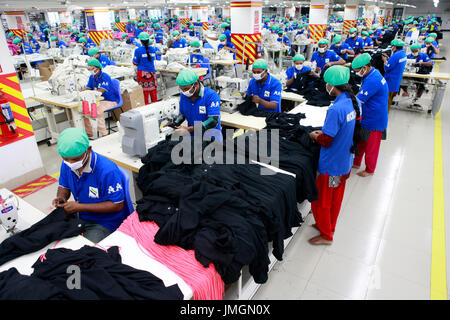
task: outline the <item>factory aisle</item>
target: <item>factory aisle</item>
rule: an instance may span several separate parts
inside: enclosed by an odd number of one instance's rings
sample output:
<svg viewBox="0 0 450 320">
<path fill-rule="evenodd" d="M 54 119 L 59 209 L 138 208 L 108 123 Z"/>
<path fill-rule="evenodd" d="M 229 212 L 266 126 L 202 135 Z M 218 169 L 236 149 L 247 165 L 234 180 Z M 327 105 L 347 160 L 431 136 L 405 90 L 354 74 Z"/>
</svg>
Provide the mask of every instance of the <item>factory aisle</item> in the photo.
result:
<svg viewBox="0 0 450 320">
<path fill-rule="evenodd" d="M 347 184 L 346 191 L 335 235 L 335 242 L 330 246 L 312 246 L 306 241 L 318 233 L 311 226 L 314 221 L 311 213 L 295 235 L 285 253 L 283 261 L 276 263 L 267 283 L 261 286 L 253 299 L 430 299 L 432 246 L 433 197 L 436 192 L 433 183 L 435 157 L 434 152 L 435 120 L 425 113 L 408 112 L 393 109 L 389 115 L 388 140 L 382 142 L 378 165 L 374 177 L 360 178 L 354 170 Z M 450 88 L 448 84 L 442 110 L 442 134 L 444 174 L 444 198 L 450 199 L 450 110 L 446 101 L 450 101 Z M 51 201 L 56 194 L 57 182 L 29 196 L 24 199 L 46 213 L 50 212 Z M 49 147 L 45 143 L 38 145 L 48 174 L 57 174 L 61 161 L 55 146 Z M 445 33 L 441 42 L 441 56 L 447 56 L 450 33 Z M 450 230 L 450 201 L 445 202 L 446 230 Z M 447 60 L 440 68 L 440 72 L 450 72 L 450 64 Z M 447 275 L 449 275 L 450 260 L 447 253 Z M 450 237 L 447 237 L 447 251 L 450 250 Z"/>
</svg>

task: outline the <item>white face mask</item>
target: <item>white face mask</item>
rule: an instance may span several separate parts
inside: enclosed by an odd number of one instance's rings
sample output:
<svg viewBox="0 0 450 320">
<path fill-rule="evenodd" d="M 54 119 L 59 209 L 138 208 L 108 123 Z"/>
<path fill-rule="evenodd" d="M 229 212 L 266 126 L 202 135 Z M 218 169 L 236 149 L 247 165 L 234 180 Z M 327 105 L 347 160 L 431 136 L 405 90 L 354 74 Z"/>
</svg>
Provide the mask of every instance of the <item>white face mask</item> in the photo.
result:
<svg viewBox="0 0 450 320">
<path fill-rule="evenodd" d="M 258 81 L 262 79 L 263 78 L 264 70 L 263 72 L 259 74 L 255 74 L 255 73 L 253 74 L 253 78 Z"/>
<path fill-rule="evenodd" d="M 334 87 L 332 87 L 332 88 L 329 92 L 326 86 L 326 90 L 327 92 L 331 97 L 331 93 L 334 89 Z"/>
<path fill-rule="evenodd" d="M 324 53 L 326 50 L 326 48 L 318 48 L 318 50 L 320 53 Z"/>
<path fill-rule="evenodd" d="M 190 89 L 186 91 L 182 91 L 183 94 L 187 97 L 192 97 L 195 92 L 195 89 L 192 93 L 190 92 L 191 90 L 194 86 L 194 84 L 193 84 Z"/>
<path fill-rule="evenodd" d="M 356 72 L 357 76 L 362 77 L 363 77 L 364 73 L 362 68 L 357 74 Z"/>
<path fill-rule="evenodd" d="M 356 35 L 356 33 L 351 33 L 353 34 L 349 34 L 350 39 L 351 38 L 354 38 Z"/>
<path fill-rule="evenodd" d="M 419 54 L 419 52 L 414 52 L 412 53 L 414 57 L 415 55 L 417 57 Z"/>
<path fill-rule="evenodd" d="M 227 42 L 225 41 L 221 41 L 221 44 L 225 46 Z"/>
<path fill-rule="evenodd" d="M 300 70 L 298 71 L 302 70 L 303 66 L 303 64 L 298 65 L 297 63 L 295 66 L 296 70 Z"/>
<path fill-rule="evenodd" d="M 86 160 L 87 154 L 86 155 L 83 159 L 76 162 L 72 163 L 69 162 L 64 160 L 64 163 L 68 166 L 69 166 L 72 171 L 75 171 L 79 169 L 83 166 L 83 162 Z"/>
</svg>

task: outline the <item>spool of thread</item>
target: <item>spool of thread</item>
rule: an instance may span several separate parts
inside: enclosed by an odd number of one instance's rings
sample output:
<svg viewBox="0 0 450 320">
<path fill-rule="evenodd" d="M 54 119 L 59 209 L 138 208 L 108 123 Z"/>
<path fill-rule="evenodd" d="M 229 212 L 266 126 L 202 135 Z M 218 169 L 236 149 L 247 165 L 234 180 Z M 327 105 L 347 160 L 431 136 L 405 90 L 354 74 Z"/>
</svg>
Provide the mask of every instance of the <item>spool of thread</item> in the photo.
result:
<svg viewBox="0 0 450 320">
<path fill-rule="evenodd" d="M 85 115 L 89 114 L 90 113 L 89 110 L 89 102 L 87 101 L 82 101 L 82 114 Z"/>
<path fill-rule="evenodd" d="M 91 116 L 92 118 L 96 118 L 98 114 L 97 111 L 97 107 L 96 103 L 91 103 Z"/>
</svg>

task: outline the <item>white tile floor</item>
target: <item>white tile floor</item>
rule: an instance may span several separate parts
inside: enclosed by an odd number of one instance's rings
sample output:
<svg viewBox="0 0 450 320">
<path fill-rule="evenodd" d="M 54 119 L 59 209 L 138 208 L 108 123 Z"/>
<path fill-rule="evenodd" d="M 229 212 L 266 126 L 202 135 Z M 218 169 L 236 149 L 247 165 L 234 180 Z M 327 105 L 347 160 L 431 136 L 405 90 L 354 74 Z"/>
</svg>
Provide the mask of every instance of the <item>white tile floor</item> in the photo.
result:
<svg viewBox="0 0 450 320">
<path fill-rule="evenodd" d="M 388 140 L 382 142 L 376 175 L 366 178 L 360 178 L 353 172 L 348 182 L 336 230 L 334 243 L 330 246 L 312 246 L 306 241 L 318 232 L 310 226 L 314 221 L 310 213 L 303 226 L 298 230 L 286 251 L 282 262 L 277 262 L 266 283 L 260 287 L 253 299 L 430 299 L 430 280 L 433 192 L 434 147 L 434 119 L 426 114 L 392 109 L 389 115 Z M 450 146 L 447 142 L 450 137 L 450 111 L 448 103 L 450 96 L 448 87 L 443 104 L 442 117 L 444 179 L 445 199 L 450 199 Z M 51 200 L 56 192 L 55 184 L 25 198 L 29 202 L 45 212 L 49 212 Z M 58 171 L 61 161 L 56 152 L 55 146 L 50 147 L 43 143 L 39 147 L 48 175 Z M 450 35 L 445 33 L 441 45 L 441 56 L 445 56 L 449 48 L 445 46 Z M 445 207 L 446 221 L 446 230 L 450 230 L 450 206 L 448 201 Z M 450 63 L 446 62 L 440 68 L 440 72 L 450 72 Z M 447 237 L 447 251 L 450 251 L 450 237 Z M 450 255 L 447 253 L 447 269 L 450 264 Z"/>
</svg>

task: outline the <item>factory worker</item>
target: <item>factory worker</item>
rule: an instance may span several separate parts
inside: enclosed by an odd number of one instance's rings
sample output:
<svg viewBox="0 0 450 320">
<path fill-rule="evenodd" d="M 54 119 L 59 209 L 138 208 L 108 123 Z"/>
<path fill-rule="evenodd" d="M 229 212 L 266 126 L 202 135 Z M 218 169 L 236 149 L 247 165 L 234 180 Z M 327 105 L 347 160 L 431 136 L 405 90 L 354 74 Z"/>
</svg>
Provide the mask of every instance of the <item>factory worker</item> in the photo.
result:
<svg viewBox="0 0 450 320">
<path fill-rule="evenodd" d="M 355 157 L 353 167 L 358 169 L 361 165 L 362 159 L 365 153 L 365 170 L 356 173 L 363 178 L 374 174 L 376 167 L 382 136 L 387 127 L 388 121 L 388 110 L 387 108 L 389 96 L 389 88 L 386 81 L 378 70 L 371 65 L 371 57 L 367 52 L 356 57 L 353 61 L 351 67 L 355 71 L 356 75 L 362 78 L 362 85 L 357 97 L 361 103 L 362 111 L 362 115 L 361 124 L 363 133 L 363 137 L 358 146 L 358 153 Z"/>
<path fill-rule="evenodd" d="M 423 69 L 428 69 L 431 73 L 433 62 L 430 58 L 426 53 L 420 52 L 421 45 L 417 43 L 410 46 L 411 52 L 408 56 L 407 54 L 407 59 L 415 59 L 415 65 Z M 413 100 L 413 104 L 420 98 L 425 90 L 425 87 L 423 83 L 427 83 L 427 79 L 414 79 L 415 82 L 417 82 L 417 92 L 416 96 Z M 406 97 L 409 96 L 407 90 L 407 86 L 401 86 L 404 92 L 403 92 L 402 96 Z M 421 107 L 418 104 L 417 106 Z M 431 110 L 428 111 L 431 112 Z"/>
<path fill-rule="evenodd" d="M 68 48 L 68 47 L 64 41 L 56 39 L 58 38 L 54 36 L 52 36 L 50 40 L 51 40 L 51 45 L 53 46 L 54 43 L 54 47 L 59 48 Z"/>
<path fill-rule="evenodd" d="M 226 36 L 227 35 L 221 34 L 218 39 L 220 42 L 219 46 L 218 44 L 218 48 L 219 52 L 221 49 L 229 50 L 227 51 L 233 52 L 233 59 L 236 60 L 236 54 L 237 50 L 234 44 L 230 42 L 228 44 Z"/>
<path fill-rule="evenodd" d="M 356 28 L 352 28 L 350 29 L 349 30 L 349 34 L 345 42 L 355 53 L 355 54 L 360 52 L 362 50 L 363 46 L 363 41 L 361 37 L 358 37 Z"/>
<path fill-rule="evenodd" d="M 12 43 L 13 39 L 14 41 L 15 35 L 13 32 L 9 32 L 6 37 L 8 45 L 10 43 Z"/>
<path fill-rule="evenodd" d="M 26 34 L 28 42 L 33 50 L 35 52 L 39 52 L 40 48 L 40 45 L 37 40 L 33 38 L 33 34 L 29 33 Z"/>
<path fill-rule="evenodd" d="M 277 40 L 278 42 L 282 42 L 285 45 L 289 47 L 289 54 L 291 54 L 291 43 L 288 37 L 286 36 L 284 36 L 284 34 L 283 30 L 279 30 L 278 32 L 278 36 Z"/>
<path fill-rule="evenodd" d="M 94 47 L 96 48 L 90 48 L 88 51 L 88 55 L 95 59 L 99 60 L 102 65 L 103 68 L 109 65 L 111 65 L 115 66 L 116 64 L 116 63 L 110 60 L 106 55 L 99 52 L 100 51 L 98 47 Z"/>
<path fill-rule="evenodd" d="M 181 33 L 188 33 L 189 32 L 186 26 L 184 25 L 183 24 Z"/>
<path fill-rule="evenodd" d="M 403 51 L 404 43 L 401 39 L 395 39 L 391 41 L 392 51 L 392 55 L 388 58 L 387 54 L 383 54 L 382 57 L 384 64 L 385 73 L 384 76 L 388 84 L 389 90 L 389 94 L 388 111 L 392 103 L 392 100 L 400 89 L 400 84 L 402 80 L 403 74 L 406 64 L 407 59 L 404 49 Z"/>
<path fill-rule="evenodd" d="M 325 71 L 325 69 L 333 65 L 340 65 L 345 64 L 345 60 L 340 57 L 333 51 L 328 49 L 328 40 L 323 38 L 318 41 L 318 51 L 314 52 L 311 58 L 311 62 L 316 62 L 316 72 L 320 73 Z"/>
<path fill-rule="evenodd" d="M 128 22 L 125 26 L 125 28 L 127 33 L 134 34 L 134 33 L 136 29 L 136 27 L 134 23 L 130 20 L 128 20 Z"/>
<path fill-rule="evenodd" d="M 302 65 L 304 64 L 305 58 L 302 54 L 296 54 L 293 58 L 293 66 L 289 67 L 286 71 L 286 80 L 287 78 L 286 84 L 287 88 L 291 89 L 295 88 L 294 81 L 299 73 L 310 72 L 310 74 L 313 74 L 312 70 L 310 67 Z"/>
<path fill-rule="evenodd" d="M 187 132 L 191 135 L 194 135 L 194 124 L 200 122 L 203 135 L 223 142 L 221 130 L 220 111 L 221 102 L 218 94 L 213 90 L 204 86 L 200 81 L 198 74 L 192 69 L 187 68 L 180 71 L 175 81 L 179 85 L 181 92 L 179 109 L 180 113 L 173 123 L 167 124 L 182 132 Z M 187 121 L 187 126 L 182 126 L 182 122 Z"/>
<path fill-rule="evenodd" d="M 138 47 L 141 47 L 141 44 L 137 42 L 135 38 L 134 37 L 130 37 L 128 33 L 124 33 L 123 35 L 122 33 L 122 41 L 123 39 L 126 43 L 127 44 L 134 45 Z"/>
<path fill-rule="evenodd" d="M 354 51 L 350 48 L 348 44 L 344 43 L 341 35 L 336 35 L 333 39 L 333 43 L 330 48 L 330 50 L 334 51 L 337 55 L 345 60 L 347 60 L 348 56 L 348 54 L 353 55 L 354 55 Z"/>
<path fill-rule="evenodd" d="M 142 23 L 138 23 L 138 27 L 135 31 L 135 37 L 138 37 L 140 33 L 144 31 L 144 23 L 140 22 Z"/>
<path fill-rule="evenodd" d="M 84 33 L 80 33 L 80 36 L 82 36 L 86 38 L 87 42 L 87 44 L 92 46 L 96 46 L 93 40 L 90 38 L 89 33 L 85 34 Z"/>
<path fill-rule="evenodd" d="M 188 58 L 186 62 L 187 66 L 192 67 L 194 67 L 207 68 L 208 70 L 207 74 L 201 78 L 201 80 L 209 78 L 211 74 L 210 65 L 207 59 L 201 53 L 201 45 L 199 41 L 193 41 L 190 43 L 190 47 L 193 51 Z"/>
<path fill-rule="evenodd" d="M 188 45 L 187 41 L 183 38 L 181 38 L 181 36 L 180 32 L 176 30 L 177 31 L 173 31 L 172 36 L 173 36 L 175 40 L 173 42 L 172 47 L 175 48 L 183 48 L 188 46 Z"/>
<path fill-rule="evenodd" d="M 420 29 L 420 32 L 419 37 L 423 37 L 424 38 L 428 37 L 429 33 L 428 34 L 428 29 L 425 27 L 424 27 Z"/>
<path fill-rule="evenodd" d="M 148 32 L 143 32 L 139 34 L 139 38 L 142 44 L 142 47 L 138 48 L 134 51 L 133 64 L 137 66 L 137 79 L 139 83 L 143 88 L 145 104 L 153 103 L 157 101 L 157 85 L 156 70 L 154 64 L 154 62 L 161 54 L 156 47 L 149 45 L 154 41 L 150 39 Z"/>
<path fill-rule="evenodd" d="M 271 19 L 265 19 L 263 27 L 265 29 L 270 30 L 269 24 L 270 20 Z"/>
<path fill-rule="evenodd" d="M 363 45 L 363 49 L 373 49 L 373 42 L 370 36 L 368 31 L 363 31 L 362 33 Z"/>
<path fill-rule="evenodd" d="M 92 59 L 88 61 L 88 68 L 91 73 L 87 85 L 82 91 L 89 90 L 95 90 L 101 92 L 104 99 L 97 104 L 97 129 L 101 136 L 105 136 L 108 134 L 105 125 L 104 111 L 116 106 L 120 101 L 120 88 L 117 88 L 108 74 L 102 72 L 102 64 L 96 59 Z M 84 117 L 84 122 L 86 131 L 89 137 L 93 137 L 93 132 L 89 117 Z"/>
<path fill-rule="evenodd" d="M 230 24 L 225 22 L 226 23 L 223 23 L 219 26 L 222 28 L 223 32 L 222 34 L 226 36 L 227 42 L 227 43 L 231 43 L 231 33 Z M 205 36 L 205 37 L 211 40 L 216 41 L 218 40 L 218 37 L 214 37 L 206 35 Z"/>
<path fill-rule="evenodd" d="M 13 56 L 18 55 L 20 55 L 22 49 L 21 48 L 21 42 L 20 38 L 16 38 L 10 43 L 8 43 L 8 48 Z"/>
<path fill-rule="evenodd" d="M 93 47 L 96 47 L 96 45 L 92 43 L 87 43 L 87 40 L 83 37 L 81 37 L 78 41 L 82 46 L 83 50 L 82 54 L 87 55 L 88 55 L 88 50 Z"/>
<path fill-rule="evenodd" d="M 113 39 L 119 38 L 121 36 L 121 32 L 120 31 L 117 27 L 113 27 L 113 32 L 114 30 L 113 36 L 112 34 Z"/>
<path fill-rule="evenodd" d="M 155 31 L 155 42 L 158 43 L 163 44 L 163 41 L 164 33 L 159 23 L 157 23 L 154 25 Z"/>
<path fill-rule="evenodd" d="M 348 82 L 350 78 L 350 69 L 341 65 L 328 68 L 325 72 L 324 77 L 327 92 L 336 98 L 332 105 L 328 109 L 322 130 L 317 130 L 310 133 L 311 139 L 321 145 L 318 169 L 319 176 L 316 181 L 318 192 L 318 200 L 311 203 L 311 207 L 315 221 L 314 226 L 321 234 L 309 239 L 309 243 L 315 245 L 330 245 L 333 241 L 333 236 L 345 189 L 346 181 L 350 174 L 354 155 L 357 146 L 354 142 L 359 143 L 354 137 L 358 137 L 360 128 L 359 120 L 360 116 L 360 107 L 358 101 L 354 95 Z"/>
<path fill-rule="evenodd" d="M 30 54 L 34 53 L 34 52 L 31 46 L 27 43 L 23 43 L 21 38 L 17 37 L 13 40 L 13 44 L 17 45 L 20 49 L 20 54 L 24 54 L 24 49 L 26 54 Z"/>
<path fill-rule="evenodd" d="M 89 143 L 89 139 L 85 131 L 79 128 L 67 128 L 59 134 L 57 146 L 58 152 L 63 159 L 60 170 L 59 184 L 56 197 L 52 202 L 54 207 L 64 208 L 67 215 L 77 214 L 80 220 L 84 221 L 86 226 L 83 236 L 95 243 L 99 242 L 117 229 L 123 221 L 129 214 L 125 201 L 124 184 L 120 170 L 115 163 L 103 156 L 93 151 Z M 72 194 L 76 201 L 68 201 Z"/>
<path fill-rule="evenodd" d="M 269 74 L 267 61 L 263 59 L 257 59 L 252 65 L 253 79 L 250 80 L 247 92 L 247 96 L 252 96 L 252 101 L 258 105 L 258 108 L 271 112 L 281 112 L 281 96 L 282 86 L 280 81 Z"/>
<path fill-rule="evenodd" d="M 425 48 L 425 51 L 430 58 L 430 59 L 434 59 L 437 54 L 439 54 L 439 47 L 436 41 L 435 42 L 435 37 L 432 36 L 437 34 L 433 33 L 431 33 L 425 40 L 425 44 L 422 45 L 422 48 Z"/>
</svg>

